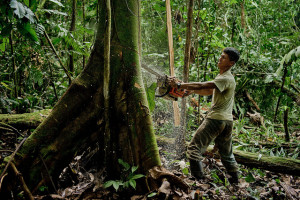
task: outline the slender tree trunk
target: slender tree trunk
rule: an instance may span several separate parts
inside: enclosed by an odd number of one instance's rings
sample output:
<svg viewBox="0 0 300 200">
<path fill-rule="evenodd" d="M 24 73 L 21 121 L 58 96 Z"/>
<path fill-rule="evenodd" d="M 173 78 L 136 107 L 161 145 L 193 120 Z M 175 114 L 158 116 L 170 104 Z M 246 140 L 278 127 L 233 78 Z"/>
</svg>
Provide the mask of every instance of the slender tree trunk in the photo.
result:
<svg viewBox="0 0 300 200">
<path fill-rule="evenodd" d="M 284 73 L 282 78 L 281 89 L 280 87 L 280 92 L 281 94 L 282 92 L 284 87 L 286 75 L 287 75 L 287 66 L 285 63 L 284 68 Z M 281 99 L 282 95 L 280 94 L 280 97 L 279 95 L 278 99 L 275 112 L 274 117 L 274 122 L 276 122 L 277 115 Z"/>
<path fill-rule="evenodd" d="M 69 30 L 71 34 L 74 34 L 76 23 L 76 8 L 77 0 L 72 0 L 72 6 L 71 23 L 70 28 Z M 69 59 L 69 69 L 71 73 L 74 73 L 74 57 L 73 48 L 71 45 L 69 48 L 69 54 L 70 52 Z"/>
<path fill-rule="evenodd" d="M 83 28 L 85 28 L 85 0 L 82 1 L 83 6 L 82 6 L 83 20 Z M 83 69 L 85 66 L 85 59 L 86 61 L 85 55 L 83 55 Z M 83 45 L 85 42 L 86 38 L 85 37 L 85 33 L 83 33 Z"/>
<path fill-rule="evenodd" d="M 139 3 L 135 0 L 120 1 L 122 0 L 111 1 L 111 16 L 112 21 L 110 51 L 109 98 L 109 124 L 105 124 L 105 105 L 104 84 L 105 46 L 107 25 L 106 21 L 107 11 L 105 2 L 100 4 L 100 21 L 94 47 L 88 62 L 81 74 L 73 81 L 66 92 L 55 106 L 50 114 L 26 141 L 15 158 L 16 167 L 23 174 L 25 182 L 31 190 L 41 184 L 47 185 L 51 188 L 50 179 L 57 184 L 58 177 L 62 170 L 72 159 L 76 152 L 94 143 L 99 142 L 100 148 L 100 161 L 106 169 L 109 177 L 114 178 L 119 177 L 120 171 L 117 159 L 122 159 L 132 165 L 139 166 L 140 173 L 146 173 L 150 168 L 161 165 L 153 127 L 140 70 L 138 37 L 139 23 Z M 109 141 L 109 146 L 105 146 L 103 141 Z M 105 131 L 109 127 L 109 136 Z"/>
<path fill-rule="evenodd" d="M 166 6 L 167 24 L 168 39 L 169 55 L 170 76 L 175 76 L 174 63 L 174 58 L 173 39 L 172 26 L 171 17 L 171 13 L 170 0 L 166 0 Z M 173 105 L 174 121 L 175 129 L 177 129 L 180 125 L 180 117 L 178 103 L 177 101 L 173 101 Z M 177 130 L 174 131 L 177 132 Z"/>
<path fill-rule="evenodd" d="M 284 123 L 285 137 L 285 141 L 288 142 L 290 141 L 290 138 L 288 126 L 288 116 L 289 108 L 287 108 L 284 112 Z"/>
<path fill-rule="evenodd" d="M 189 82 L 189 72 L 190 58 L 191 42 L 192 34 L 193 16 L 193 12 L 194 0 L 190 0 L 188 6 L 188 17 L 186 29 L 186 39 L 185 52 L 184 61 L 183 78 L 183 82 Z M 184 98 L 182 99 L 181 110 L 181 130 L 178 135 L 176 139 L 178 144 L 176 147 L 177 153 L 177 157 L 180 158 L 184 157 L 185 148 L 185 144 L 186 116 L 186 99 Z"/>
<path fill-rule="evenodd" d="M 11 49 L 12 61 L 13 66 L 12 67 L 13 71 L 13 75 L 14 89 L 14 97 L 17 98 L 18 96 L 18 88 L 17 73 L 17 68 L 16 66 L 14 53 L 13 42 L 12 38 L 13 32 L 11 32 L 9 39 Z"/>
</svg>

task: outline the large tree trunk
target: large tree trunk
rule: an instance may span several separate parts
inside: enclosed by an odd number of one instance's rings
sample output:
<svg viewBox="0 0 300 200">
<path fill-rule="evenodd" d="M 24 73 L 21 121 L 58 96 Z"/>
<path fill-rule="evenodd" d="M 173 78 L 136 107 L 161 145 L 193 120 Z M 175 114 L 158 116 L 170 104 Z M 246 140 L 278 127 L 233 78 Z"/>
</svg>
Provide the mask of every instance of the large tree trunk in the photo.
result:
<svg viewBox="0 0 300 200">
<path fill-rule="evenodd" d="M 117 0 L 111 2 L 112 23 L 111 35 L 110 58 L 109 109 L 109 135 L 105 131 L 105 124 L 108 119 L 104 119 L 103 73 L 104 65 L 104 42 L 106 26 L 106 18 L 105 3 L 100 4 L 100 20 L 95 44 L 88 62 L 82 73 L 74 80 L 66 92 L 55 106 L 50 114 L 26 141 L 15 158 L 16 165 L 31 190 L 41 184 L 48 185 L 51 176 L 55 184 L 63 168 L 68 164 L 79 149 L 84 148 L 98 141 L 102 152 L 99 164 L 103 162 L 103 167 L 110 166 L 106 168 L 109 177 L 118 176 L 119 169 L 117 159 L 120 158 L 132 165 L 139 166 L 140 173 L 145 173 L 152 167 L 161 165 L 159 155 L 145 93 L 140 70 L 138 37 L 139 33 L 139 23 L 140 10 L 138 1 L 134 0 L 121 1 Z M 109 145 L 104 145 L 104 141 L 108 141 Z"/>
</svg>

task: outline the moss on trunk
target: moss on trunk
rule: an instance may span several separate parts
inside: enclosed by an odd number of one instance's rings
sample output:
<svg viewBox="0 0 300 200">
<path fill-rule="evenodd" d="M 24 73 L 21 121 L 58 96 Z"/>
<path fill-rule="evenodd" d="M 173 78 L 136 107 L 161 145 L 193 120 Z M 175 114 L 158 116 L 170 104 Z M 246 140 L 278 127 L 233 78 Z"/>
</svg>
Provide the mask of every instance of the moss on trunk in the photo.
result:
<svg viewBox="0 0 300 200">
<path fill-rule="evenodd" d="M 119 1 L 112 1 L 112 32 L 110 70 L 110 95 L 109 121 L 110 135 L 106 135 L 104 128 L 104 105 L 103 88 L 104 50 L 105 18 L 105 5 L 100 4 L 100 21 L 96 41 L 88 63 L 82 73 L 72 83 L 67 91 L 54 107 L 52 112 L 26 141 L 15 158 L 17 168 L 21 171 L 28 186 L 32 189 L 42 181 L 49 186 L 49 174 L 55 183 L 61 171 L 72 159 L 79 149 L 84 148 L 95 142 L 100 141 L 101 152 L 105 150 L 110 152 L 107 159 L 103 156 L 99 159 L 105 161 L 103 167 L 107 166 L 109 176 L 117 175 L 119 171 L 117 159 L 121 158 L 132 165 L 139 166 L 140 173 L 146 173 L 150 168 L 161 165 L 145 92 L 142 80 L 139 59 L 138 33 L 139 29 L 139 4 L 136 0 Z M 110 138 L 108 146 L 102 143 L 106 137 Z M 46 173 L 45 163 L 49 171 Z"/>
</svg>

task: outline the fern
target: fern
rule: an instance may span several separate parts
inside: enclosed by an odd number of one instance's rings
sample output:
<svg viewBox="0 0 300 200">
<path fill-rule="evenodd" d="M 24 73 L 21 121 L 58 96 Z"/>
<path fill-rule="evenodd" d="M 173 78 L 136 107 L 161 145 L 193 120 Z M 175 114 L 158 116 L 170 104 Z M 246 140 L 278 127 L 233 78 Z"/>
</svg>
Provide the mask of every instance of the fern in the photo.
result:
<svg viewBox="0 0 300 200">
<path fill-rule="evenodd" d="M 75 53 L 82 55 L 84 55 L 82 54 L 86 55 L 86 51 L 85 53 L 83 46 L 82 47 L 82 43 L 81 43 L 76 40 L 75 39 L 72 34 L 69 33 L 68 35 L 63 37 L 63 38 L 66 43 L 67 44 L 73 48 Z"/>
</svg>

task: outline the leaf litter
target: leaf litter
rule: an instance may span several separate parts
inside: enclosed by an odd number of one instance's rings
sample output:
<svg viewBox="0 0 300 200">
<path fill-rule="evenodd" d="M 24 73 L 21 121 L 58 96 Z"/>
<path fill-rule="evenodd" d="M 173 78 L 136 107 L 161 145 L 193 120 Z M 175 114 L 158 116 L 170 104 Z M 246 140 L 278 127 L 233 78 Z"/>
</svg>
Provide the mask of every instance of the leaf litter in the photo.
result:
<svg viewBox="0 0 300 200">
<path fill-rule="evenodd" d="M 182 190 L 172 179 L 162 179 L 159 187 L 150 191 L 145 194 L 137 194 L 135 190 L 123 191 L 116 192 L 113 188 L 104 188 L 103 185 L 105 181 L 105 169 L 98 169 L 92 164 L 86 164 L 93 161 L 97 156 L 93 156 L 97 153 L 97 148 L 93 149 L 88 149 L 79 156 L 75 157 L 73 161 L 64 169 L 59 178 L 58 190 L 57 194 L 49 194 L 48 188 L 39 188 L 39 192 L 33 197 L 37 200 L 56 199 L 74 200 L 101 199 L 129 199 L 133 200 L 162 199 L 176 199 L 180 200 L 191 199 L 283 199 L 300 199 L 300 177 L 291 175 L 276 173 L 269 171 L 258 169 L 253 169 L 240 165 L 240 175 L 239 184 L 235 185 L 231 185 L 228 181 L 225 169 L 216 154 L 208 153 L 203 161 L 204 164 L 205 178 L 198 180 L 191 176 L 188 168 L 190 164 L 185 160 L 176 160 L 175 152 L 172 152 L 172 148 L 165 149 L 165 145 L 159 147 L 161 157 L 162 165 L 167 171 L 186 183 L 190 188 L 186 191 Z M 3 159 L 11 153 L 22 138 L 18 137 L 15 133 L 9 131 L 1 133 L 0 140 L 1 144 L 0 161 L 3 162 Z M 26 136 L 27 132 L 22 134 Z M 23 194 L 21 190 L 19 194 Z"/>
</svg>

